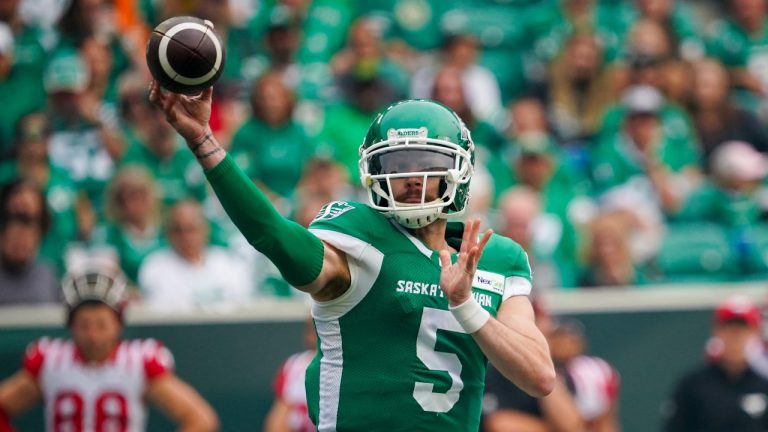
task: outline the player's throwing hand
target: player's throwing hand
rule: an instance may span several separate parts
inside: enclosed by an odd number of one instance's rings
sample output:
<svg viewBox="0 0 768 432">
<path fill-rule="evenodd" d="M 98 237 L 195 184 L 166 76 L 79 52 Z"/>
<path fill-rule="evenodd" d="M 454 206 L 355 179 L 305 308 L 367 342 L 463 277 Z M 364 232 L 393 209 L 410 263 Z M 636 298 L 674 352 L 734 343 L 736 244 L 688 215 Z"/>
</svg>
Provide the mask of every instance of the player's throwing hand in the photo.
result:
<svg viewBox="0 0 768 432">
<path fill-rule="evenodd" d="M 162 91 L 159 84 L 154 79 L 149 86 L 149 101 L 164 111 L 167 120 L 179 134 L 189 142 L 195 142 L 207 134 L 209 130 L 208 123 L 211 113 L 211 105 L 213 88 L 210 87 L 197 96 L 190 96 L 169 92 Z"/>
<path fill-rule="evenodd" d="M 440 287 L 448 298 L 451 306 L 460 305 L 468 299 L 471 293 L 472 283 L 479 259 L 492 233 L 491 228 L 485 231 L 482 238 L 478 240 L 480 219 L 469 220 L 465 225 L 461 245 L 456 263 L 451 262 L 450 252 L 444 249 L 440 251 L 440 261 L 442 269 L 440 280 Z"/>
</svg>

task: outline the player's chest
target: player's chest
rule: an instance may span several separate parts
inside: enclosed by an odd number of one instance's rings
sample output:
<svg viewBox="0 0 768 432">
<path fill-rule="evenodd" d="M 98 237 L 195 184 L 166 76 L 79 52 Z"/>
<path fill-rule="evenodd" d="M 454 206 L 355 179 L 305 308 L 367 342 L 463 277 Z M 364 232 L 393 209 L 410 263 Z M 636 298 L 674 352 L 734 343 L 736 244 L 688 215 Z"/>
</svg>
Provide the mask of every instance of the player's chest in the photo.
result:
<svg viewBox="0 0 768 432">
<path fill-rule="evenodd" d="M 441 269 L 437 261 L 437 255 L 430 257 L 420 253 L 398 252 L 386 255 L 375 288 L 375 295 L 387 303 L 393 303 L 407 313 L 420 310 L 425 307 L 448 310 L 448 300 L 441 286 Z M 495 316 L 502 300 L 505 279 L 503 275 L 480 267 L 475 274 L 472 284 L 472 294 L 479 304 Z"/>
<path fill-rule="evenodd" d="M 52 396 L 63 393 L 71 392 L 77 394 L 85 400 L 97 400 L 102 394 L 117 393 L 122 395 L 127 399 L 141 398 L 145 383 L 143 377 L 134 371 L 116 367 L 90 367 L 86 365 L 74 365 L 68 368 L 52 369 L 45 371 L 42 377 L 42 386 L 45 392 Z"/>
</svg>

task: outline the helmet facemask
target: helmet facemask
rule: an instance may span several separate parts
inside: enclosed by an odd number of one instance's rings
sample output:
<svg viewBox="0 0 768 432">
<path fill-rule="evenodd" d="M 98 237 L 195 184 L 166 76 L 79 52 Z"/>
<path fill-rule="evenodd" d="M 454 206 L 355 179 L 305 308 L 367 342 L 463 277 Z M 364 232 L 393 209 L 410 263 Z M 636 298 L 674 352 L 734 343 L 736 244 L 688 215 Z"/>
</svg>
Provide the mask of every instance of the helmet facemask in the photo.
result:
<svg viewBox="0 0 768 432">
<path fill-rule="evenodd" d="M 450 218 L 460 216 L 464 212 L 466 205 L 466 196 L 459 204 L 456 198 L 458 189 L 467 189 L 473 172 L 470 151 L 446 139 L 428 138 L 426 127 L 417 129 L 390 129 L 387 133 L 387 139 L 361 150 L 360 167 L 362 183 L 368 194 L 369 202 L 372 207 L 392 217 L 403 226 L 413 229 L 425 227 L 440 218 Z M 407 196 L 408 202 L 396 201 L 392 180 L 413 182 L 414 196 Z M 435 181 L 439 182 L 437 196 L 432 199 L 427 196 Z M 407 184 L 403 186 L 406 193 L 409 188 Z"/>
</svg>

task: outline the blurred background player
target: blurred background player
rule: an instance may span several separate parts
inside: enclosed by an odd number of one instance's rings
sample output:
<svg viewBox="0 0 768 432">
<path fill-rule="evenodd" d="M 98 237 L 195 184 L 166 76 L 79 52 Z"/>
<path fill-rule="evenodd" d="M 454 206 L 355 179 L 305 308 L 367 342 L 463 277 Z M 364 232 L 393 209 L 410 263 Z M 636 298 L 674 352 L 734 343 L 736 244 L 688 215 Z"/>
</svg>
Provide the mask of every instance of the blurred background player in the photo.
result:
<svg viewBox="0 0 768 432">
<path fill-rule="evenodd" d="M 500 374 L 494 368 L 489 368 L 484 399 L 484 410 L 483 431 L 488 432 L 620 432 L 618 411 L 619 377 L 615 369 L 604 360 L 598 357 L 586 355 L 587 343 L 582 323 L 572 319 L 553 319 L 540 306 L 540 302 L 535 302 L 536 308 L 537 325 L 547 337 L 554 363 L 558 371 L 557 385 L 551 394 L 542 398 L 532 398 L 503 380 Z"/>
<path fill-rule="evenodd" d="M 173 374 L 173 358 L 170 352 L 156 340 L 122 340 L 124 296 L 126 285 L 122 274 L 115 271 L 88 269 L 67 275 L 62 286 L 68 311 L 66 323 L 72 338 L 67 340 L 42 338 L 30 345 L 25 355 L 22 369 L 0 384 L 0 411 L 11 417 L 20 414 L 40 400 L 44 401 L 46 431 L 93 431 L 116 430 L 136 432 L 144 430 L 147 415 L 145 400 L 155 406 L 178 424 L 180 431 L 212 431 L 217 429 L 218 421 L 215 412 L 197 392 Z"/>
<path fill-rule="evenodd" d="M 768 381 L 754 371 L 747 360 L 749 348 L 759 343 L 761 321 L 760 310 L 748 297 L 735 296 L 725 300 L 716 307 L 713 320 L 712 335 L 706 346 L 707 364 L 688 373 L 678 382 L 667 411 L 666 432 L 764 431 L 768 422 Z"/>
<path fill-rule="evenodd" d="M 275 399 L 265 421 L 264 432 L 309 432 L 317 430 L 309 418 L 308 411 L 305 384 L 306 370 L 316 353 L 317 338 L 311 316 L 305 322 L 303 340 L 306 350 L 292 355 L 282 364 L 276 376 L 274 384 Z"/>
</svg>

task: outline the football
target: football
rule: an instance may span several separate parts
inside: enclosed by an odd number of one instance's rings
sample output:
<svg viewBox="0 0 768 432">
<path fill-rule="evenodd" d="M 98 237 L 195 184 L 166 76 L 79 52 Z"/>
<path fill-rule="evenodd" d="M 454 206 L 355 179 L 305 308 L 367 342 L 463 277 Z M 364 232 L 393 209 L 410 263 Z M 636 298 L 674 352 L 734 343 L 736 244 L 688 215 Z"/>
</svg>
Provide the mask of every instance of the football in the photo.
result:
<svg viewBox="0 0 768 432">
<path fill-rule="evenodd" d="M 168 19 L 159 24 L 153 31 L 148 42 L 146 52 L 146 61 L 153 78 L 164 88 L 172 92 L 190 95 L 198 94 L 215 83 L 221 75 L 224 67 L 225 59 L 224 47 L 215 33 L 212 22 L 189 16 L 180 16 Z"/>
</svg>

